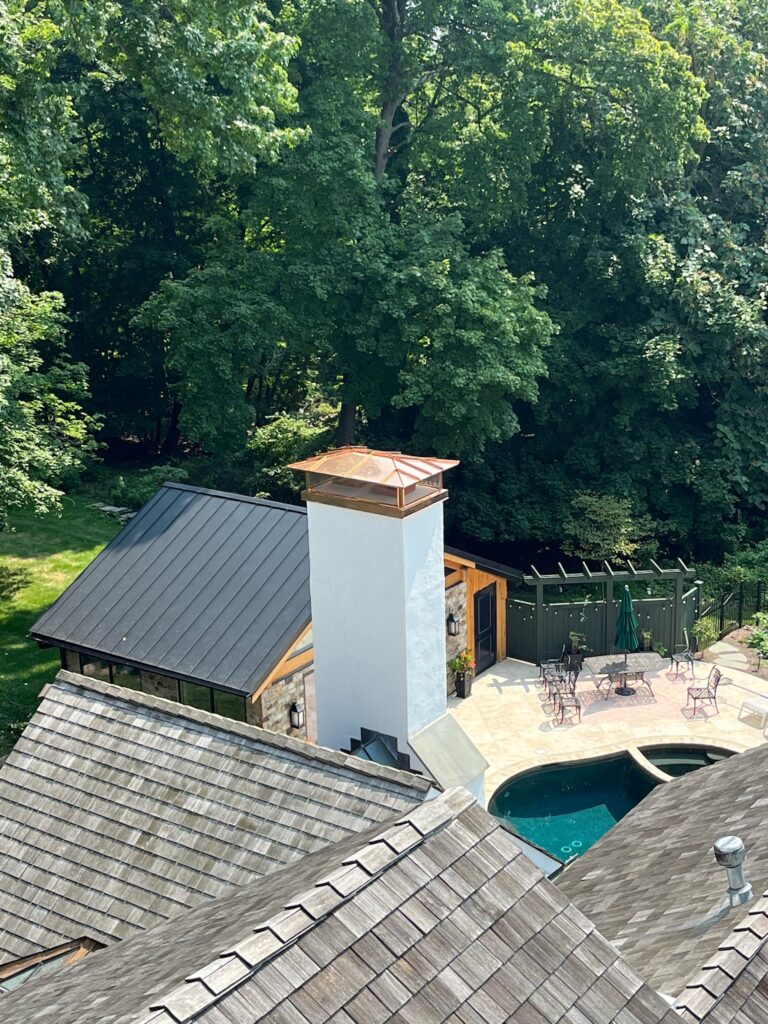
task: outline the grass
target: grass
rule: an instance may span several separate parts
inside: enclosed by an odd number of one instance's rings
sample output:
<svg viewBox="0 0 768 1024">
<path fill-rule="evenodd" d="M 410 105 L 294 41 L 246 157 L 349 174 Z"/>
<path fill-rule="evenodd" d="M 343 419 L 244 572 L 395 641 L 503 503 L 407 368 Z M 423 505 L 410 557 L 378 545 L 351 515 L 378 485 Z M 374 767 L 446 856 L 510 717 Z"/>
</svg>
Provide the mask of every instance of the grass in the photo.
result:
<svg viewBox="0 0 768 1024">
<path fill-rule="evenodd" d="M 0 568 L 19 573 L 23 584 L 13 597 L 0 601 L 0 755 L 8 752 L 18 735 L 19 724 L 25 723 L 34 711 L 41 688 L 52 680 L 59 667 L 58 649 L 41 649 L 27 637 L 28 631 L 42 612 L 49 606 L 119 530 L 119 523 L 88 507 L 95 499 L 91 496 L 66 496 L 61 514 L 37 517 L 30 512 L 20 512 L 11 516 L 10 530 L 0 533 Z"/>
</svg>

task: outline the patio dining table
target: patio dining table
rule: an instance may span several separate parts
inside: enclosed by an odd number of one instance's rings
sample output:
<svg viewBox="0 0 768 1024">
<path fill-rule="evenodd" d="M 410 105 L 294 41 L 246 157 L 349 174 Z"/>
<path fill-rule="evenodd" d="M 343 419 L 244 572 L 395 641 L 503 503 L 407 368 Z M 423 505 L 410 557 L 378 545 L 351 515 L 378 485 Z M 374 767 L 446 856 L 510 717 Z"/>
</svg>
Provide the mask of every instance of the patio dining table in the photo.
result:
<svg viewBox="0 0 768 1024">
<path fill-rule="evenodd" d="M 631 672 L 643 672 L 654 673 L 662 670 L 667 662 L 656 651 L 628 653 L 626 657 L 622 653 L 589 657 L 584 659 L 584 665 L 596 679 L 600 677 L 613 676 Z M 615 692 L 623 696 L 633 695 L 635 691 L 632 687 L 618 687 Z"/>
</svg>

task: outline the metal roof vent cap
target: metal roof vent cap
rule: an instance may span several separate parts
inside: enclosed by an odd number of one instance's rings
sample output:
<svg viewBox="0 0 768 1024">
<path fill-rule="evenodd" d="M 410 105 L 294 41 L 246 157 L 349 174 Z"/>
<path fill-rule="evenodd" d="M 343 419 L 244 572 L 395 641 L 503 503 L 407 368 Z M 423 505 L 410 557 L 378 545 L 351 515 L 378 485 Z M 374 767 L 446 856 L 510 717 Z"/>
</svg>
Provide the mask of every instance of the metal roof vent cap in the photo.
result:
<svg viewBox="0 0 768 1024">
<path fill-rule="evenodd" d="M 752 885 L 746 881 L 743 867 L 747 853 L 746 848 L 742 840 L 736 836 L 726 836 L 714 841 L 714 854 L 716 862 L 726 869 L 728 880 L 728 898 L 732 905 L 742 904 L 752 897 Z"/>
</svg>

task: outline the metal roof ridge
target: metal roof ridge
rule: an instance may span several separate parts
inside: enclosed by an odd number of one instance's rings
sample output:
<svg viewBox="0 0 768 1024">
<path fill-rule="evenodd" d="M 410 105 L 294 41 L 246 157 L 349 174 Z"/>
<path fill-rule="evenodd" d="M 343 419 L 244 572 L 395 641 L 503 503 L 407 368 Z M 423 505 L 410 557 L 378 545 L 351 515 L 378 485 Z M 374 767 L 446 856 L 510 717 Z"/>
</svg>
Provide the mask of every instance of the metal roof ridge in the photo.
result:
<svg viewBox="0 0 768 1024">
<path fill-rule="evenodd" d="M 136 1024 L 158 1024 L 165 1021 L 185 1024 L 246 980 L 267 961 L 278 955 L 316 925 L 350 901 L 365 888 L 430 837 L 440 831 L 476 802 L 468 791 L 456 788 L 416 807 L 366 843 L 356 852 L 345 857 L 333 871 L 286 904 L 283 909 L 253 929 L 248 937 L 226 949 L 217 958 L 188 976 L 165 996 L 152 1002 L 148 1008 L 148 1014 L 139 1017 Z"/>
<path fill-rule="evenodd" d="M 166 481 L 161 484 L 161 489 L 165 488 L 185 491 L 262 506 L 306 515 L 307 511 L 305 506 L 294 505 L 254 496 L 244 495 L 237 492 L 230 492 L 172 481 Z"/>
<path fill-rule="evenodd" d="M 675 1009 L 687 1024 L 699 1024 L 721 1000 L 764 946 L 768 937 L 768 890 L 751 907 L 747 913 L 720 944 L 718 948 L 702 966 L 697 975 L 689 981 L 675 1001 Z"/>
<path fill-rule="evenodd" d="M 274 748 L 337 767 L 426 793 L 434 784 L 430 779 L 399 769 L 370 762 L 349 754 L 265 729 L 249 723 L 240 722 L 206 711 L 138 691 L 131 690 L 60 668 L 53 683 L 46 686 L 41 692 L 41 700 L 50 688 L 62 683 L 82 689 L 94 691 L 106 696 L 161 712 L 176 718 L 184 719 L 247 739 L 256 740 Z"/>
</svg>

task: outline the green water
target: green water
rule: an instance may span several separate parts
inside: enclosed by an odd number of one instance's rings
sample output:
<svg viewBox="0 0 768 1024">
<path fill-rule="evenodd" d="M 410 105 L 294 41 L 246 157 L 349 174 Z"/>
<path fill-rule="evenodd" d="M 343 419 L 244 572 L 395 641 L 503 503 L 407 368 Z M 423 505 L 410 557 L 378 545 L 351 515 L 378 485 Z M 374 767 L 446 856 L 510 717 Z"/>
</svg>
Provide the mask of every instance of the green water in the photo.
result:
<svg viewBox="0 0 768 1024">
<path fill-rule="evenodd" d="M 512 780 L 497 791 L 489 806 L 491 813 L 509 822 L 517 833 L 561 860 L 582 855 L 624 816 L 655 788 L 657 783 L 638 767 L 631 757 L 625 753 L 595 762 L 551 766 L 538 769 Z"/>
</svg>

